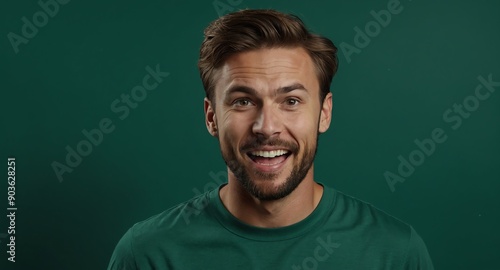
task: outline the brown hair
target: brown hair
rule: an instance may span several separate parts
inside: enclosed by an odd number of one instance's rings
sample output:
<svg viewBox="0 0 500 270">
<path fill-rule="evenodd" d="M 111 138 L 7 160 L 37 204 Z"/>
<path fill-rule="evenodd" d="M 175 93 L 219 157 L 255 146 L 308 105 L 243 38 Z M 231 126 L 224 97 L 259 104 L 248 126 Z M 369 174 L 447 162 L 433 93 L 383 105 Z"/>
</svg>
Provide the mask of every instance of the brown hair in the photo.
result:
<svg viewBox="0 0 500 270">
<path fill-rule="evenodd" d="M 228 14 L 213 21 L 204 31 L 204 40 L 201 46 L 198 67 L 207 98 L 213 102 L 215 81 L 214 81 L 215 71 L 222 66 L 228 57 L 237 53 L 264 48 L 291 47 L 302 47 L 307 51 L 315 65 L 320 87 L 320 101 L 322 102 L 330 89 L 331 81 L 338 68 L 337 49 L 331 40 L 308 31 L 301 19 L 294 15 L 286 14 L 273 10 L 251 10 L 247 9 Z"/>
</svg>

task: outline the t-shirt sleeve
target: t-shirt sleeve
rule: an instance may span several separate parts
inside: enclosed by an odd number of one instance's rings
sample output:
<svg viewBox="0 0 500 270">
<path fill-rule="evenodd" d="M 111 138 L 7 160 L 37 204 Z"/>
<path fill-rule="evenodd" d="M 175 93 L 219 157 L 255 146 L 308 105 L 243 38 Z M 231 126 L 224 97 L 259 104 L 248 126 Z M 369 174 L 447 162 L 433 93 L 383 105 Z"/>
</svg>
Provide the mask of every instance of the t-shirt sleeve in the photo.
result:
<svg viewBox="0 0 500 270">
<path fill-rule="evenodd" d="M 136 266 L 134 255 L 132 247 L 132 228 L 130 228 L 124 235 L 120 240 L 116 246 L 112 255 L 107 270 L 134 270 L 138 269 Z"/>
<path fill-rule="evenodd" d="M 433 264 L 425 244 L 421 237 L 416 232 L 412 226 L 411 228 L 411 233 L 409 245 L 404 267 L 403 269 L 408 270 L 434 270 Z"/>
</svg>

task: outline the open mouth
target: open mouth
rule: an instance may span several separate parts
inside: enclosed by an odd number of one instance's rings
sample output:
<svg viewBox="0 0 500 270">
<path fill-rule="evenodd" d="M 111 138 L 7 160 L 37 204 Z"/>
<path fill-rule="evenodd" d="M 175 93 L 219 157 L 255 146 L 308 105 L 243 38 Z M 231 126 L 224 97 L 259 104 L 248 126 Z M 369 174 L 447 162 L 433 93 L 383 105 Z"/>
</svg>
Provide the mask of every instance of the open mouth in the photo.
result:
<svg viewBox="0 0 500 270">
<path fill-rule="evenodd" d="M 267 151 L 261 150 L 251 151 L 246 154 L 256 163 L 260 165 L 267 166 L 271 166 L 279 164 L 284 162 L 291 154 L 291 152 L 287 150 L 281 149 L 277 149 L 279 150 L 273 150 Z"/>
</svg>

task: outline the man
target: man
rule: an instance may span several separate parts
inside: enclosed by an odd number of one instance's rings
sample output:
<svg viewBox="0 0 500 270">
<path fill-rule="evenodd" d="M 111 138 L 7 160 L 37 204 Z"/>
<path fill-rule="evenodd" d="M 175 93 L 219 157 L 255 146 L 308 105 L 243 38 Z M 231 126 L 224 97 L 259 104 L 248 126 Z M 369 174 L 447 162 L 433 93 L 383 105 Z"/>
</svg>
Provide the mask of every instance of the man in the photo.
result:
<svg viewBox="0 0 500 270">
<path fill-rule="evenodd" d="M 204 105 L 206 125 L 210 134 L 218 139 L 223 157 L 228 169 L 228 183 L 133 226 L 122 238 L 114 251 L 108 269 L 339 269 L 433 269 L 425 244 L 412 227 L 372 206 L 315 181 L 313 161 L 315 156 L 318 136 L 329 128 L 332 110 L 331 81 L 337 69 L 336 47 L 330 40 L 308 32 L 299 18 L 270 10 L 243 10 L 217 19 L 207 27 L 200 53 L 199 68 L 206 94 Z"/>
</svg>

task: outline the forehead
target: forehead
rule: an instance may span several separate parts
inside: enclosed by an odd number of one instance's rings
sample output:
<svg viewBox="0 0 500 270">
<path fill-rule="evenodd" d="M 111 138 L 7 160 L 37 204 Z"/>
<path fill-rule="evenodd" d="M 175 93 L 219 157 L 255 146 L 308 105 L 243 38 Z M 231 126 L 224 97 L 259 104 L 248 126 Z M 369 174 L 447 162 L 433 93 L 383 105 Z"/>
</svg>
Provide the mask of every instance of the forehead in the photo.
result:
<svg viewBox="0 0 500 270">
<path fill-rule="evenodd" d="M 256 50 L 235 54 L 228 58 L 224 64 L 219 70 L 218 78 L 215 90 L 217 97 L 223 95 L 225 90 L 236 84 L 249 86 L 257 90 L 276 89 L 287 84 L 299 83 L 305 86 L 306 89 L 317 91 L 319 92 L 319 86 L 313 62 L 308 53 L 302 48 L 299 47 L 295 48 L 269 48 Z"/>
</svg>

